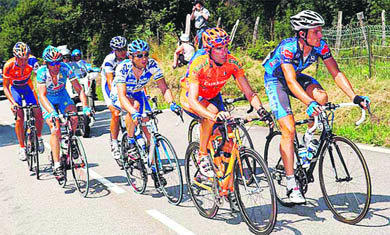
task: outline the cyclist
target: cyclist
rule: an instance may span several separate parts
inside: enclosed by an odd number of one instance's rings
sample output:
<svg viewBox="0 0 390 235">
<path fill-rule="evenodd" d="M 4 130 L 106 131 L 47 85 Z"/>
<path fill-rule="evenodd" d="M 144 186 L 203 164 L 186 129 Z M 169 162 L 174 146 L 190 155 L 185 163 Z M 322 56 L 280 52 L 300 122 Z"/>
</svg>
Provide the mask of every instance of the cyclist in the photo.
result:
<svg viewBox="0 0 390 235">
<path fill-rule="evenodd" d="M 37 79 L 40 104 L 43 112 L 43 116 L 51 131 L 50 143 L 54 164 L 53 172 L 57 180 L 62 180 L 64 176 L 60 163 L 60 143 L 61 133 L 59 125 L 59 115 L 56 110 L 56 106 L 61 113 L 72 112 L 78 112 L 73 102 L 65 89 L 66 80 L 69 79 L 74 88 L 78 94 L 83 105 L 83 113 L 90 116 L 91 110 L 87 105 L 87 99 L 85 94 L 70 66 L 62 62 L 62 55 L 57 48 L 50 45 L 44 49 L 42 57 L 45 62 L 45 65 L 39 68 L 37 72 Z M 73 131 L 74 129 L 75 131 L 78 123 L 77 117 L 73 117 L 72 124 Z M 56 119 L 56 127 L 54 128 L 52 121 Z"/>
<path fill-rule="evenodd" d="M 203 34 L 203 44 L 206 49 L 206 53 L 200 53 L 198 57 L 192 59 L 186 76 L 181 81 L 181 88 L 180 100 L 186 113 L 195 118 L 200 119 L 200 144 L 199 155 L 197 160 L 200 167 L 200 172 L 207 177 L 213 177 L 214 173 L 212 169 L 209 160 L 207 150 L 207 144 L 212 133 L 213 126 L 217 119 L 220 120 L 231 118 L 229 113 L 225 111 L 220 91 L 231 76 L 233 76 L 239 88 L 257 111 L 260 117 L 269 117 L 260 100 L 250 86 L 240 63 L 235 57 L 228 53 L 228 45 L 230 41 L 229 35 L 222 28 L 212 28 L 206 30 Z"/>
<path fill-rule="evenodd" d="M 66 45 L 62 45 L 64 46 L 59 46 L 57 47 L 60 51 L 62 55 L 62 62 L 67 63 L 69 63 L 71 59 L 71 55 L 70 51 L 67 47 Z"/>
<path fill-rule="evenodd" d="M 309 10 L 304 10 L 295 15 L 290 18 L 291 25 L 296 34 L 295 37 L 282 40 L 279 44 L 267 57 L 263 63 L 265 70 L 264 80 L 266 92 L 269 98 L 272 111 L 279 123 L 282 135 L 280 146 L 280 150 L 287 177 L 287 194 L 292 203 L 305 203 L 305 199 L 300 192 L 295 180 L 293 167 L 294 161 L 294 149 L 293 144 L 295 132 L 295 124 L 292 110 L 290 104 L 289 95 L 297 98 L 304 103 L 307 107 L 306 111 L 309 116 L 317 116 L 321 110 L 321 105 L 324 105 L 328 100 L 327 94 L 317 80 L 301 72 L 307 67 L 317 61 L 319 56 L 337 84 L 346 95 L 352 99 L 354 103 L 358 104 L 363 108 L 367 108 L 370 101 L 367 97 L 356 95 L 349 81 L 344 74 L 340 71 L 336 62 L 332 55 L 326 42 L 322 39 L 322 27 L 325 23 L 322 17 L 316 12 Z M 307 132 L 304 137 L 304 141 L 307 146 L 314 135 Z"/>
<path fill-rule="evenodd" d="M 170 103 L 170 109 L 177 114 L 181 114 L 181 107 L 174 102 L 171 91 L 168 87 L 158 64 L 154 59 L 149 59 L 149 45 L 143 40 L 138 39 L 131 42 L 128 46 L 129 59 L 125 60 L 118 65 L 115 71 L 115 76 L 114 85 L 111 93 L 111 97 L 115 108 L 118 110 L 122 109 L 127 112 L 125 119 L 128 136 L 129 146 L 129 150 L 128 154 L 133 161 L 139 157 L 135 143 L 134 132 L 137 122 L 140 118 L 144 110 L 152 111 L 145 95 L 144 88 L 152 78 L 157 84 L 163 95 L 167 103 Z M 158 183 L 156 176 L 156 169 L 152 166 L 152 177 L 156 184 Z M 150 135 L 145 127 L 144 131 L 149 143 L 150 139 Z"/>
<path fill-rule="evenodd" d="M 38 101 L 31 78 L 32 72 L 36 73 L 39 66 L 36 57 L 32 56 L 28 45 L 22 42 L 17 42 L 13 48 L 13 53 L 14 57 L 8 60 L 4 66 L 3 72 L 4 82 L 3 80 L 4 93 L 10 102 L 13 113 L 17 115 L 15 126 L 15 130 L 20 147 L 19 154 L 20 160 L 25 161 L 27 158 L 24 142 L 24 111 L 17 108 L 22 106 L 22 99 L 24 99 L 27 104 L 33 104 L 37 105 Z M 37 108 L 33 110 L 36 121 L 36 125 L 39 145 L 39 152 L 44 153 L 44 147 L 43 140 L 41 136 L 43 121 L 41 110 Z"/>
<path fill-rule="evenodd" d="M 114 78 L 115 70 L 118 64 L 126 58 L 127 54 L 127 41 L 125 37 L 119 36 L 114 36 L 110 42 L 110 46 L 112 50 L 105 58 L 103 63 L 101 67 L 101 77 L 102 91 L 105 102 L 107 106 L 111 113 L 110 131 L 111 147 L 111 152 L 114 159 L 120 159 L 120 152 L 118 144 L 119 127 L 120 117 L 120 111 L 114 107 L 110 95 L 112 88 L 112 83 Z"/>
</svg>

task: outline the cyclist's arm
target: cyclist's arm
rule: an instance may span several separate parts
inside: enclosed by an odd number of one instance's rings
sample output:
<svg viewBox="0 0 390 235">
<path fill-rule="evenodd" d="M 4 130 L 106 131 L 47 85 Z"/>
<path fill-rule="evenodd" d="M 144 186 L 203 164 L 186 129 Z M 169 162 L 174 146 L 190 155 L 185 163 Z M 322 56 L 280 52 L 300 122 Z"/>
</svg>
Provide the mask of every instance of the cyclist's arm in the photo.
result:
<svg viewBox="0 0 390 235">
<path fill-rule="evenodd" d="M 113 79 L 113 74 L 112 72 L 109 72 L 105 73 L 107 81 L 107 84 L 110 91 L 111 91 L 111 87 Z"/>
<path fill-rule="evenodd" d="M 37 87 L 38 87 L 39 98 L 41 105 L 47 110 L 49 114 L 50 113 L 54 111 L 55 111 L 51 105 L 50 102 L 47 97 L 47 91 L 46 84 L 42 83 L 38 83 Z"/>
<path fill-rule="evenodd" d="M 192 109 L 201 117 L 206 118 L 212 120 L 214 120 L 216 115 L 213 113 L 209 111 L 198 101 L 199 93 L 199 83 L 195 82 L 191 82 L 188 86 L 189 86 L 188 97 L 188 101 L 191 108 Z"/>
<path fill-rule="evenodd" d="M 176 67 L 178 63 L 178 57 L 182 52 L 184 49 L 183 44 L 179 46 L 176 50 L 174 54 L 173 66 Z"/>
<path fill-rule="evenodd" d="M 337 85 L 350 99 L 354 99 L 356 95 L 349 80 L 347 78 L 339 69 L 337 63 L 333 57 L 327 58 L 329 59 L 324 60 L 324 64 L 325 64 L 327 69 L 334 79 Z"/>
<path fill-rule="evenodd" d="M 71 80 L 71 83 L 73 87 L 74 87 L 80 98 L 80 100 L 82 104 L 83 107 L 88 107 L 88 105 L 87 98 L 83 89 L 80 84 L 79 85 L 78 79 L 75 79 Z"/>
<path fill-rule="evenodd" d="M 127 96 L 126 83 L 118 83 L 116 87 L 117 87 L 118 92 L 118 96 L 120 103 L 121 107 L 127 112 L 131 114 L 133 114 L 137 112 L 137 111 L 130 102 L 129 98 Z"/>
<path fill-rule="evenodd" d="M 244 76 L 236 79 L 236 81 L 240 90 L 242 91 L 247 99 L 253 107 L 257 110 L 261 108 L 262 106 L 262 104 L 259 98 L 256 93 L 254 93 L 246 77 Z"/>
<path fill-rule="evenodd" d="M 166 102 L 168 103 L 172 103 L 173 101 L 173 96 L 171 91 L 168 87 L 164 78 L 162 78 L 156 81 L 156 82 L 163 95 Z"/>
<path fill-rule="evenodd" d="M 281 64 L 281 67 L 288 86 L 288 87 L 293 94 L 306 105 L 308 105 L 313 101 L 314 101 L 305 91 L 300 85 L 296 79 L 296 72 L 292 64 Z"/>
<path fill-rule="evenodd" d="M 10 84 L 11 84 L 9 79 L 6 79 L 4 76 L 3 83 L 3 88 L 4 94 L 10 102 L 12 106 L 16 106 L 17 104 L 12 96 L 10 89 Z"/>
</svg>

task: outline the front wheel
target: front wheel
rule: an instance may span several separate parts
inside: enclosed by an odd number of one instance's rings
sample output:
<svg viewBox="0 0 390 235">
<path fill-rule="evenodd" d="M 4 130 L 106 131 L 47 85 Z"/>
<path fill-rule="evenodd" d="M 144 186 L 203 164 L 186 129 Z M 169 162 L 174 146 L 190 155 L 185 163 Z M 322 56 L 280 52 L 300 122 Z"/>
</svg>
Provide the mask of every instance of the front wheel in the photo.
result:
<svg viewBox="0 0 390 235">
<path fill-rule="evenodd" d="M 369 171 L 363 155 L 355 144 L 347 138 L 335 136 L 322 148 L 319 161 L 319 179 L 322 192 L 326 203 L 328 207 L 339 221 L 350 224 L 355 224 L 361 221 L 367 213 L 370 205 L 371 197 L 371 181 Z"/>
<path fill-rule="evenodd" d="M 179 205 L 182 199 L 183 195 L 183 182 L 181 169 L 175 150 L 170 142 L 166 137 L 162 136 L 158 136 L 156 139 L 155 152 L 155 161 L 158 171 L 157 177 L 160 185 L 164 194 L 168 199 L 171 204 L 175 205 Z"/>
<path fill-rule="evenodd" d="M 275 225 L 277 216 L 277 203 L 273 181 L 269 172 L 266 164 L 260 155 L 256 151 L 244 147 L 240 151 L 240 157 L 236 160 L 234 168 L 234 189 L 240 210 L 244 219 L 251 231 L 257 234 L 267 234 L 271 233 Z M 254 161 L 257 164 L 253 164 Z"/>
<path fill-rule="evenodd" d="M 39 180 L 39 147 L 37 134 L 35 129 L 33 128 L 26 128 L 25 133 L 25 143 L 27 155 L 27 161 L 30 172 L 31 171 L 35 172 L 37 180 L 38 178 Z"/>
<path fill-rule="evenodd" d="M 69 146 L 71 148 L 69 152 L 71 156 L 70 162 L 71 164 L 72 173 L 75 181 L 76 186 L 78 190 L 82 195 L 82 196 L 86 197 L 89 191 L 90 182 L 89 181 L 89 168 L 86 154 L 85 153 L 83 146 L 79 138 L 75 136 L 74 136 L 72 140 L 72 142 Z"/>
</svg>

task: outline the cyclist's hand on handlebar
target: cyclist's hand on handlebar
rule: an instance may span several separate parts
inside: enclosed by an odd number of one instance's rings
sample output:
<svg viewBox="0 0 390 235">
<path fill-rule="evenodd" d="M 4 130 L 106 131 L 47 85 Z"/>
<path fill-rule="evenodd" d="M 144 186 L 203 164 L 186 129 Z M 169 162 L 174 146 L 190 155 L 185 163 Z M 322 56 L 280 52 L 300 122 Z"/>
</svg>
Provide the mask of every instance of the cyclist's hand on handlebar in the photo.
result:
<svg viewBox="0 0 390 235">
<path fill-rule="evenodd" d="M 175 114 L 179 116 L 179 114 L 180 116 L 182 112 L 182 108 L 174 102 L 173 101 L 170 105 L 170 107 L 171 111 L 175 113 Z"/>
<path fill-rule="evenodd" d="M 363 109 L 368 109 L 370 105 L 370 99 L 366 96 L 362 96 L 356 95 L 353 100 L 353 103 L 357 104 Z"/>
<path fill-rule="evenodd" d="M 20 106 L 16 103 L 15 103 L 11 105 L 11 109 L 13 112 L 17 112 L 17 111 L 19 107 Z"/>
<path fill-rule="evenodd" d="M 49 114 L 51 119 L 59 119 L 59 114 L 55 111 L 53 111 Z"/>
<path fill-rule="evenodd" d="M 256 111 L 258 115 L 259 116 L 261 121 L 265 121 L 268 126 L 273 127 L 274 123 L 270 112 L 269 112 L 263 107 L 260 108 Z"/>
<path fill-rule="evenodd" d="M 307 113 L 310 117 L 314 116 L 318 116 L 323 110 L 321 106 L 315 101 L 311 101 L 306 110 Z"/>
<path fill-rule="evenodd" d="M 86 115 L 90 116 L 92 112 L 90 108 L 91 107 L 83 107 L 82 111 L 84 115 Z"/>
<path fill-rule="evenodd" d="M 220 122 L 226 120 L 233 118 L 232 117 L 229 112 L 223 111 L 219 111 L 221 112 L 218 112 L 214 118 L 214 119 L 216 122 Z"/>
<path fill-rule="evenodd" d="M 136 122 L 138 122 L 140 119 L 141 121 L 141 118 L 142 116 L 140 112 L 136 112 L 132 114 L 131 113 L 132 120 Z"/>
</svg>

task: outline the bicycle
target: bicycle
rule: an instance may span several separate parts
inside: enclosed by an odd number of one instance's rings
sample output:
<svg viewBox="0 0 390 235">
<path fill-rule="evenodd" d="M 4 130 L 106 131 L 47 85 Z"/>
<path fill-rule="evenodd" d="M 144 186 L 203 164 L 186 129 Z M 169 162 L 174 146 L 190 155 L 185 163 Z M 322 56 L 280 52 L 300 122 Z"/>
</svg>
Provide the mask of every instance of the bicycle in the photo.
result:
<svg viewBox="0 0 390 235">
<path fill-rule="evenodd" d="M 26 149 L 27 158 L 27 162 L 29 170 L 35 172 L 37 180 L 38 178 L 39 180 L 39 146 L 36 126 L 35 125 L 35 119 L 34 112 L 33 110 L 40 107 L 37 105 L 28 104 L 28 105 L 17 107 L 17 109 L 24 110 L 26 110 L 25 114 L 24 131 L 24 142 Z M 17 119 L 17 115 L 15 112 L 15 120 Z"/>
<path fill-rule="evenodd" d="M 212 218 L 217 214 L 218 210 L 223 204 L 223 198 L 227 199 L 231 204 L 236 202 L 230 197 L 234 193 L 241 215 L 251 231 L 258 234 L 269 234 L 273 229 L 275 225 L 277 216 L 277 208 L 275 190 L 272 179 L 265 162 L 258 152 L 243 145 L 239 131 L 239 126 L 244 124 L 248 121 L 238 118 L 216 124 L 216 128 L 208 143 L 209 159 L 215 174 L 214 178 L 209 178 L 201 174 L 199 168 L 197 160 L 199 152 L 199 142 L 191 142 L 186 150 L 185 159 L 185 172 L 188 189 L 192 200 L 199 213 L 206 218 Z M 222 152 L 222 148 L 228 139 L 232 140 L 232 146 L 231 155 Z M 228 128 L 232 131 L 228 133 Z"/>
<path fill-rule="evenodd" d="M 157 115 L 158 115 L 164 112 L 156 108 L 157 106 L 157 98 L 152 98 L 154 105 L 152 110 L 142 114 L 142 120 L 145 122 L 139 121 L 136 128 L 140 133 L 139 137 L 135 136 L 137 138 L 136 145 L 140 158 L 133 160 L 127 154 L 129 148 L 128 143 L 128 137 L 127 132 L 123 132 L 121 143 L 121 155 L 126 159 L 123 163 L 128 182 L 132 187 L 135 192 L 141 194 L 145 192 L 148 179 L 147 176 L 152 174 L 151 167 L 154 166 L 156 170 L 156 174 L 157 182 L 154 178 L 154 185 L 157 190 L 165 195 L 170 203 L 174 205 L 178 205 L 181 203 L 183 195 L 183 185 L 182 174 L 177 156 L 174 147 L 168 139 L 159 133 L 157 124 L 158 122 Z M 150 146 L 148 147 L 142 143 L 147 143 L 143 128 L 145 125 L 151 136 L 150 139 Z"/>
<path fill-rule="evenodd" d="M 60 160 L 64 176 L 65 177 L 57 182 L 63 187 L 65 187 L 67 180 L 67 170 L 72 170 L 72 174 L 75 182 L 76 187 L 83 197 L 87 197 L 89 190 L 90 185 L 89 182 L 89 167 L 87 157 L 85 153 L 84 148 L 81 141 L 74 133 L 72 125 L 72 117 L 80 115 L 74 112 L 68 112 L 59 116 L 60 124 L 63 128 L 61 129 Z M 52 121 L 53 125 L 56 125 L 56 118 L 53 118 Z M 53 158 L 51 154 L 52 162 L 52 167 L 54 167 Z"/>
<path fill-rule="evenodd" d="M 200 127 L 199 119 L 193 119 L 190 123 L 188 129 L 188 143 L 195 142 L 199 142 L 200 132 L 199 125 Z M 238 127 L 240 132 L 240 135 L 241 139 L 245 146 L 249 148 L 254 149 L 253 142 L 245 126 L 240 124 Z M 234 109 L 234 103 L 239 101 L 243 101 L 247 100 L 245 96 L 241 96 L 243 97 L 231 98 L 224 98 L 223 103 L 226 108 L 227 112 L 232 112 Z M 252 105 L 248 111 L 247 109 L 247 113 L 253 112 L 253 108 Z M 251 120 L 253 121 L 260 120 L 257 118 L 253 119 Z"/>
<path fill-rule="evenodd" d="M 318 160 L 319 162 L 319 178 L 321 190 L 327 206 L 332 212 L 337 220 L 350 224 L 355 224 L 361 221 L 365 216 L 369 208 L 371 197 L 371 181 L 369 171 L 363 155 L 355 144 L 347 138 L 336 135 L 332 133 L 334 118 L 334 112 L 339 108 L 349 106 L 359 106 L 352 103 L 344 103 L 336 104 L 328 103 L 323 107 L 324 111 L 317 117 L 296 121 L 296 125 L 300 125 L 315 121 L 314 125 L 309 131 L 313 132 L 318 127 L 321 131 L 318 150 L 311 160 L 309 168 L 302 168 L 301 160 L 298 154 L 298 149 L 299 143 L 297 134 L 295 134 L 294 147 L 296 165 L 295 170 L 295 176 L 302 195 L 306 194 L 308 188 L 308 184 L 314 182 L 314 178 L 313 173 Z M 288 201 L 286 194 L 286 176 L 282 160 L 279 151 L 279 147 L 281 132 L 270 127 L 269 133 L 266 139 L 264 158 L 270 170 L 275 185 L 278 200 L 282 205 L 290 207 L 295 205 Z M 358 189 L 359 180 L 363 180 L 363 184 L 359 193 L 351 192 L 346 191 L 350 189 L 357 190 Z M 362 108 L 362 116 L 356 125 L 360 125 L 365 120 L 365 110 Z M 357 167 L 361 168 L 357 174 L 351 170 L 358 170 Z"/>
</svg>

